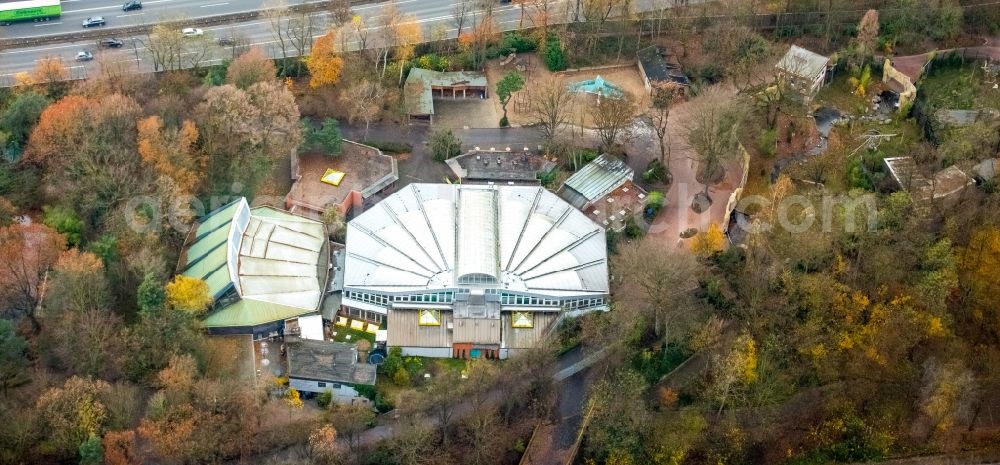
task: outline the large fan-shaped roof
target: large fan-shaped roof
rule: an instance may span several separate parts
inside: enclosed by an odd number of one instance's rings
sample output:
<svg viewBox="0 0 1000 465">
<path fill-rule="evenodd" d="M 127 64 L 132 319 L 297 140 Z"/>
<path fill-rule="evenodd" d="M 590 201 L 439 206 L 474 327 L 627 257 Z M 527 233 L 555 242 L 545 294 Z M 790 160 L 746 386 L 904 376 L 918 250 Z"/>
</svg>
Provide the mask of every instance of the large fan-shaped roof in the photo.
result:
<svg viewBox="0 0 1000 465">
<path fill-rule="evenodd" d="M 360 215 L 348 224 L 344 287 L 396 292 L 475 286 L 554 295 L 606 294 L 608 290 L 607 254 L 604 231 L 584 214 L 542 187 L 429 184 L 411 184 Z"/>
</svg>

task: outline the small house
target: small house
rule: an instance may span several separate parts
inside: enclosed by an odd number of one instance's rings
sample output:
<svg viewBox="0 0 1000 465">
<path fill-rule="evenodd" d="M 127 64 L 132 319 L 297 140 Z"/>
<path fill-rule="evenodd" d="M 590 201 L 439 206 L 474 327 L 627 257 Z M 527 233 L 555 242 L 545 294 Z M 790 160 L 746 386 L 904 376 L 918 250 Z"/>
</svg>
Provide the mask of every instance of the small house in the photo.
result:
<svg viewBox="0 0 1000 465">
<path fill-rule="evenodd" d="M 651 92 L 656 85 L 662 83 L 670 82 L 685 86 L 690 86 L 690 81 L 681 70 L 678 62 L 661 47 L 654 45 L 637 51 L 637 63 L 647 92 Z"/>
<path fill-rule="evenodd" d="M 376 366 L 359 360 L 357 348 L 354 344 L 329 341 L 305 340 L 286 343 L 289 386 L 303 393 L 321 393 L 327 390 L 331 390 L 335 401 L 348 402 L 359 395 L 354 386 L 361 385 L 374 386 L 376 378 Z"/>
<path fill-rule="evenodd" d="M 634 170 L 623 161 L 608 154 L 603 154 L 583 167 L 566 180 L 557 192 L 560 197 L 586 214 L 590 219 L 608 229 L 619 231 L 623 230 L 629 218 L 642 211 L 645 203 L 646 193 L 642 188 L 633 183 Z"/>
<path fill-rule="evenodd" d="M 418 68 L 412 68 L 409 73 L 405 82 L 403 92 L 404 105 L 409 118 L 426 120 L 433 124 L 434 108 L 433 99 L 449 99 L 488 98 L 488 82 L 486 76 L 477 72 L 442 72 Z"/>
<path fill-rule="evenodd" d="M 776 66 L 779 77 L 787 80 L 789 86 L 797 92 L 807 102 L 811 101 L 826 82 L 830 58 L 797 46 L 792 45 L 788 52 L 782 58 Z"/>
</svg>

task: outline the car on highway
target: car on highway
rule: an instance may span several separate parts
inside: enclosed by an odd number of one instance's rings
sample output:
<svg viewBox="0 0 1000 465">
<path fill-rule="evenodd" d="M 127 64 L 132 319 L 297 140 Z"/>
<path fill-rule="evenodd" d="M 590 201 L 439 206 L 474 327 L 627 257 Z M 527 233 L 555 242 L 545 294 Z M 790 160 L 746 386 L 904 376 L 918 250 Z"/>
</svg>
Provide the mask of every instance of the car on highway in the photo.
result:
<svg viewBox="0 0 1000 465">
<path fill-rule="evenodd" d="M 123 47 L 124 43 L 121 39 L 113 38 L 106 38 L 99 41 L 99 46 L 106 48 L 118 48 Z"/>
<path fill-rule="evenodd" d="M 223 36 L 217 38 L 217 44 L 220 46 L 232 46 L 236 45 L 236 38 L 232 36 Z"/>
<path fill-rule="evenodd" d="M 191 37 L 202 36 L 205 32 L 199 28 L 185 28 L 181 30 L 182 37 Z"/>
<path fill-rule="evenodd" d="M 107 24 L 104 18 L 100 16 L 95 17 L 90 17 L 82 21 L 82 27 L 87 28 L 97 26 L 103 26 Z"/>
<path fill-rule="evenodd" d="M 74 60 L 80 62 L 93 60 L 93 58 L 94 58 L 92 53 L 87 51 L 81 51 L 77 53 Z"/>
<path fill-rule="evenodd" d="M 133 0 L 127 2 L 123 4 L 122 9 L 123 11 L 142 10 L 142 5 L 141 1 L 137 0 Z"/>
</svg>

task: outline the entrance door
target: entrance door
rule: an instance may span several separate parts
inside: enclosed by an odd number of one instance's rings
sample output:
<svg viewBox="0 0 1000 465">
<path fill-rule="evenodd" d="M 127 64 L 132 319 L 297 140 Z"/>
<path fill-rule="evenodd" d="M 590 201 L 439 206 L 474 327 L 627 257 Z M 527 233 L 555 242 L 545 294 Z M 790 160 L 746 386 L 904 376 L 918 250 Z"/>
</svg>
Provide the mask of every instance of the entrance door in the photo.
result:
<svg viewBox="0 0 1000 465">
<path fill-rule="evenodd" d="M 481 350 L 479 349 L 472 349 L 470 352 L 470 358 L 475 359 L 476 359 L 480 358 L 481 354 Z"/>
</svg>

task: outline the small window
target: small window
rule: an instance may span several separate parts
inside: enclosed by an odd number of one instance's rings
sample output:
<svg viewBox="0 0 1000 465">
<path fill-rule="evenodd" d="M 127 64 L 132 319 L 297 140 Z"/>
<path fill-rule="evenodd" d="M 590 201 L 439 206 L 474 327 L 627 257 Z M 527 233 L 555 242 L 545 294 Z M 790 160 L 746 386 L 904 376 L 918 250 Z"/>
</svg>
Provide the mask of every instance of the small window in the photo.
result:
<svg viewBox="0 0 1000 465">
<path fill-rule="evenodd" d="M 323 382 L 317 382 L 317 386 L 321 388 L 326 387 L 327 387 L 327 383 Z"/>
</svg>

